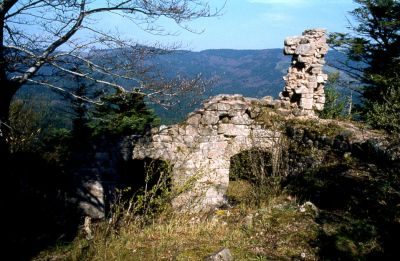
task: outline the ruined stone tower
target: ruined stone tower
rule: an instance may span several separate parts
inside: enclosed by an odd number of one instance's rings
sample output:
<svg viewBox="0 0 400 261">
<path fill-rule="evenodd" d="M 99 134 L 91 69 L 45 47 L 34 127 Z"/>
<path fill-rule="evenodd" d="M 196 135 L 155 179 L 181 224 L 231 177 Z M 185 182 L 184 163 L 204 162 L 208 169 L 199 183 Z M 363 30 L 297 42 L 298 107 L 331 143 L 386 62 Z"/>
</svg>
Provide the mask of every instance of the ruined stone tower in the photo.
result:
<svg viewBox="0 0 400 261">
<path fill-rule="evenodd" d="M 231 159 L 243 153 L 254 151 L 261 151 L 269 155 L 271 159 L 276 158 L 282 149 L 281 142 L 284 137 L 282 131 L 259 120 L 260 117 L 278 118 L 282 120 L 298 117 L 303 118 L 315 117 L 314 110 L 322 110 L 325 102 L 324 85 L 328 76 L 322 72 L 325 56 L 328 50 L 326 42 L 326 31 L 321 29 L 311 29 L 304 32 L 302 36 L 288 37 L 285 41 L 285 54 L 293 55 L 292 62 L 287 74 L 284 78 L 286 83 L 284 89 L 280 94 L 280 99 L 275 100 L 270 96 L 259 99 L 244 97 L 240 95 L 221 95 L 211 98 L 203 103 L 203 107 L 189 114 L 186 119 L 178 124 L 152 129 L 150 134 L 140 137 L 130 137 L 123 148 L 134 148 L 127 154 L 128 149 L 124 149 L 123 158 L 142 161 L 151 160 L 160 160 L 166 162 L 171 168 L 171 180 L 172 190 L 177 194 L 171 205 L 176 209 L 195 212 L 220 207 L 227 202 L 225 196 L 228 187 L 231 168 Z M 90 180 L 83 185 L 85 194 L 81 195 L 88 199 L 80 205 L 86 214 L 92 215 L 104 212 L 104 191 L 101 182 Z M 102 161 L 113 158 L 102 153 L 96 153 L 101 166 Z M 94 168 L 94 172 L 109 172 L 109 169 L 98 171 Z"/>
<path fill-rule="evenodd" d="M 288 70 L 288 74 L 284 77 L 285 85 L 283 92 L 280 93 L 280 99 L 285 103 L 299 116 L 314 116 L 314 110 L 322 110 L 325 102 L 324 85 L 327 80 L 327 75 L 322 72 L 322 68 L 325 63 L 324 57 L 328 51 L 329 47 L 326 42 L 326 30 L 322 29 L 311 29 L 303 32 L 302 36 L 289 37 L 285 39 L 284 53 L 287 55 L 293 55 L 292 62 Z"/>
</svg>

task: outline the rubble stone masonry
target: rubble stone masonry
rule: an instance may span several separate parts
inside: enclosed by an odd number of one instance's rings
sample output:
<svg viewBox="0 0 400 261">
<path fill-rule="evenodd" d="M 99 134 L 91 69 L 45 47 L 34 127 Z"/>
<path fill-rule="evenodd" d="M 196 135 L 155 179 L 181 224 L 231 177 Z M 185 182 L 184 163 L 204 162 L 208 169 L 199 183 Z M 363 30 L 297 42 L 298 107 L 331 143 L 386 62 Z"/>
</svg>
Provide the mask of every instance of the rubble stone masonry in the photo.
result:
<svg viewBox="0 0 400 261">
<path fill-rule="evenodd" d="M 285 39 L 284 53 L 287 55 L 293 55 L 292 62 L 287 74 L 284 78 L 285 82 L 284 90 L 280 94 L 280 99 L 291 108 L 296 116 L 314 116 L 314 110 L 322 111 L 324 107 L 325 100 L 324 85 L 328 78 L 327 74 L 323 73 L 322 69 L 325 63 L 324 56 L 327 54 L 329 47 L 326 42 L 326 30 L 322 29 L 311 29 L 303 32 L 302 36 L 289 37 Z"/>
</svg>

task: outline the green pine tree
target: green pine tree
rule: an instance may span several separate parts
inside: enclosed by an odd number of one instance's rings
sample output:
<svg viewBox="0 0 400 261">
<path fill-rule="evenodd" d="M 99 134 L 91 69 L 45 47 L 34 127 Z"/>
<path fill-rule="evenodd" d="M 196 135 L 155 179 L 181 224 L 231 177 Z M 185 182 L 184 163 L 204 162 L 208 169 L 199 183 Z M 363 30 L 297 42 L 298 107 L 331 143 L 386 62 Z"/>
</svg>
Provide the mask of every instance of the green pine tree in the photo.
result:
<svg viewBox="0 0 400 261">
<path fill-rule="evenodd" d="M 335 33 L 331 34 L 330 41 L 332 47 L 346 51 L 350 60 L 359 62 L 363 65 L 362 68 L 355 68 L 348 64 L 347 68 L 351 75 L 358 78 L 362 83 L 362 94 L 363 102 L 362 113 L 366 121 L 375 127 L 384 129 L 388 131 L 398 131 L 398 112 L 395 108 L 399 107 L 400 101 L 398 97 L 399 89 L 399 79 L 398 75 L 400 59 L 400 2 L 397 0 L 354 0 L 360 6 L 351 12 L 357 24 L 351 27 L 353 34 Z"/>
<path fill-rule="evenodd" d="M 107 95 L 101 98 L 102 105 L 96 106 L 93 116 L 89 125 L 92 130 L 94 136 L 99 136 L 103 135 L 110 136 L 114 136 L 138 134 L 142 134 L 151 128 L 151 127 L 159 124 L 159 120 L 155 113 L 146 106 L 143 95 L 135 92 L 128 92 L 126 93 L 118 93 L 110 95 Z"/>
</svg>

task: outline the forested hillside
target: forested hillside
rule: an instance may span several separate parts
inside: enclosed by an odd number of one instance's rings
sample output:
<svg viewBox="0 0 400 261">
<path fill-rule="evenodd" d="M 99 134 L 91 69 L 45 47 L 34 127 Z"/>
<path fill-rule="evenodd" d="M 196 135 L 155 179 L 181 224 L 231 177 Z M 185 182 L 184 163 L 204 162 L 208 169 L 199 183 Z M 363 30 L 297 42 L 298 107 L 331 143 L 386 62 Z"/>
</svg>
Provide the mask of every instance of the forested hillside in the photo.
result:
<svg viewBox="0 0 400 261">
<path fill-rule="evenodd" d="M 181 50 L 172 51 L 152 56 L 145 60 L 146 66 L 160 73 L 167 78 L 172 78 L 178 75 L 186 77 L 194 77 L 200 74 L 203 79 L 210 80 L 210 84 L 206 88 L 203 94 L 195 97 L 184 97 L 180 98 L 180 103 L 172 107 L 164 108 L 156 104 L 149 103 L 160 117 L 163 123 L 169 123 L 176 122 L 183 119 L 187 113 L 198 107 L 201 102 L 211 96 L 219 94 L 241 94 L 248 97 L 255 97 L 272 96 L 276 98 L 284 85 L 283 77 L 287 72 L 290 61 L 290 57 L 284 55 L 282 49 L 246 50 L 214 49 L 196 52 Z M 46 87 L 40 86 L 35 86 L 35 88 L 22 88 L 17 97 L 21 98 L 33 96 L 36 99 L 40 99 L 48 102 L 51 110 L 56 111 L 62 108 L 65 110 L 65 104 L 64 97 L 56 94 Z M 337 51 L 331 50 L 327 56 L 327 65 L 324 69 L 328 72 L 337 70 L 331 66 L 338 67 L 346 60 L 345 56 Z M 67 80 L 63 79 L 62 84 L 66 89 L 73 90 L 76 84 L 73 79 Z M 109 50 L 108 53 L 118 53 L 120 50 Z M 45 67 L 41 70 L 48 73 Z M 341 76 L 346 77 L 345 72 Z M 94 92 L 95 87 L 90 91 Z"/>
</svg>

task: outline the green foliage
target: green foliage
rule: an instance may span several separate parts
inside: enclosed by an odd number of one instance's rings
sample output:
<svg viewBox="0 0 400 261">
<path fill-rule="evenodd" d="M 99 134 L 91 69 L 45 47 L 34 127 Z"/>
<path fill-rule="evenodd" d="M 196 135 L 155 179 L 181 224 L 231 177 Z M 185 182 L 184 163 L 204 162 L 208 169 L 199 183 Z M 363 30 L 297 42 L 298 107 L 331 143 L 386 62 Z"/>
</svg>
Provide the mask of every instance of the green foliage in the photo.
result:
<svg viewBox="0 0 400 261">
<path fill-rule="evenodd" d="M 43 150 L 46 146 L 51 147 L 52 145 L 47 145 L 47 142 L 51 140 L 56 141 L 56 139 L 51 139 L 54 133 L 59 130 L 68 136 L 65 132 L 70 132 L 63 128 L 58 127 L 64 125 L 63 120 L 58 117 L 52 111 L 46 100 L 39 100 L 33 101 L 33 99 L 15 99 L 10 106 L 10 123 L 11 131 L 9 140 L 12 153 L 21 152 L 26 152 L 42 154 Z"/>
<path fill-rule="evenodd" d="M 280 148 L 273 153 L 267 152 L 261 149 L 255 149 L 242 152 L 232 157 L 230 161 L 230 180 L 242 185 L 240 189 L 245 192 L 243 196 L 234 195 L 239 192 L 229 193 L 233 196 L 229 198 L 234 201 L 240 200 L 240 198 L 245 199 L 246 203 L 260 206 L 271 198 L 280 194 L 281 194 L 281 182 L 286 174 L 286 153 L 285 155 L 286 141 L 283 137 L 275 140 L 275 147 Z M 246 182 L 248 182 L 248 186 L 246 190 Z"/>
<path fill-rule="evenodd" d="M 341 48 L 345 50 L 351 60 L 364 62 L 367 66 L 364 73 L 380 73 L 385 72 L 390 64 L 395 63 L 395 58 L 399 56 L 400 49 L 398 48 L 400 39 L 399 37 L 400 25 L 400 5 L 399 1 L 393 0 L 354 0 L 360 6 L 351 12 L 351 14 L 357 23 L 351 28 L 355 34 L 334 33 L 330 35 L 330 42 L 331 46 Z"/>
<path fill-rule="evenodd" d="M 317 138 L 318 134 L 335 135 L 344 130 L 332 124 L 322 124 L 316 121 L 291 122 L 303 130 L 298 142 L 286 140 L 285 145 L 287 152 L 279 156 L 257 150 L 247 151 L 233 158 L 238 162 L 231 162 L 231 174 L 236 176 L 229 183 L 227 196 L 235 200 L 231 207 L 217 210 L 204 216 L 199 214 L 193 216 L 180 212 L 151 212 L 146 213 L 146 209 L 164 205 L 163 190 L 167 198 L 171 195 L 168 189 L 162 190 L 144 189 L 138 198 L 107 222 L 92 224 L 93 238 L 77 237 L 69 247 L 42 253 L 43 259 L 91 260 L 105 259 L 160 260 L 199 260 L 223 247 L 229 248 L 236 260 L 398 260 L 399 223 L 400 213 L 399 205 L 400 201 L 400 185 L 395 161 L 393 165 L 386 163 L 381 166 L 369 161 L 364 161 L 351 153 L 342 154 L 325 146 L 306 148 L 304 137 Z M 286 160 L 291 175 L 276 178 L 277 183 L 266 182 L 272 173 L 284 175 L 284 168 L 277 168 L 277 162 Z M 159 170 L 151 161 L 148 165 L 149 174 Z M 158 181 L 150 175 L 145 178 L 147 182 Z M 363 158 L 368 151 L 364 150 L 359 156 Z M 270 186 L 275 184 L 278 190 L 272 190 Z M 280 143 L 273 147 L 283 147 Z M 155 200 L 150 200 L 153 194 Z"/>
<path fill-rule="evenodd" d="M 118 93 L 111 95 L 105 96 L 101 98 L 102 104 L 97 106 L 93 114 L 93 117 L 89 125 L 93 132 L 93 136 L 108 135 L 122 135 L 141 134 L 153 126 L 158 125 L 160 122 L 152 110 L 148 109 L 144 101 L 144 97 L 142 94 L 134 93 Z"/>
<path fill-rule="evenodd" d="M 345 107 L 345 102 L 341 98 L 340 94 L 335 88 L 331 86 L 327 86 L 325 89 L 326 100 L 324 108 L 324 110 L 318 115 L 322 118 L 327 119 L 333 119 L 340 118 L 344 115 L 343 114 Z"/>
<path fill-rule="evenodd" d="M 326 119 L 335 119 L 344 117 L 345 113 L 346 104 L 346 100 L 335 87 L 339 80 L 340 74 L 337 72 L 329 75 L 327 84 L 325 90 L 325 95 L 326 99 L 325 103 L 324 110 L 319 113 L 319 117 Z"/>
<path fill-rule="evenodd" d="M 252 150 L 250 151 L 246 151 L 232 157 L 231 162 L 231 171 L 230 175 L 232 179 L 245 179 L 255 183 L 266 178 L 267 176 L 272 174 L 272 155 L 266 152 L 258 150 Z"/>
<path fill-rule="evenodd" d="M 171 189 L 170 184 L 171 180 L 172 168 L 169 164 L 163 161 L 150 160 L 144 162 L 144 173 L 145 177 L 143 186 L 132 192 L 129 187 L 122 193 L 121 198 L 122 200 L 127 199 L 128 205 L 124 212 L 126 222 L 133 218 L 137 218 L 139 214 L 143 222 L 149 222 L 158 214 L 168 208 L 171 198 Z M 121 205 L 117 203 L 113 206 L 117 209 Z M 114 216 L 117 216 L 118 211 L 114 212 Z M 132 195 L 131 192 L 135 194 Z"/>
<path fill-rule="evenodd" d="M 351 75 L 357 77 L 364 85 L 362 89 L 363 98 L 364 98 L 363 116 L 373 126 L 384 129 L 391 132 L 398 131 L 398 122 L 397 118 L 398 110 L 398 83 L 399 79 L 398 75 L 394 75 L 399 68 L 400 47 L 400 2 L 395 0 L 354 0 L 360 6 L 351 12 L 357 23 L 356 25 L 351 28 L 355 34 L 332 33 L 330 37 L 331 46 L 335 48 L 340 48 L 346 51 L 351 61 L 360 61 L 364 64 L 364 68 L 355 68 L 347 64 L 347 68 Z"/>
<path fill-rule="evenodd" d="M 46 133 L 41 140 L 42 144 L 41 152 L 42 156 L 46 161 L 51 162 L 62 169 L 65 170 L 66 165 L 68 165 L 70 161 L 72 153 L 73 153 L 72 149 L 72 145 L 73 137 L 71 130 L 64 128 L 50 128 Z"/>
<path fill-rule="evenodd" d="M 377 128 L 381 128 L 386 130 L 392 133 L 400 133 L 400 119 L 399 115 L 400 109 L 400 79 L 395 68 L 393 71 L 389 76 L 375 75 L 374 80 L 375 83 L 384 86 L 385 91 L 382 95 L 383 101 L 380 102 L 376 101 L 370 101 L 368 100 L 365 107 L 369 110 L 366 111 L 366 119 L 368 123 Z"/>
<path fill-rule="evenodd" d="M 9 140 L 11 147 L 11 151 L 13 152 L 34 150 L 37 145 L 39 138 L 41 134 L 41 116 L 40 112 L 34 110 L 34 108 L 21 100 L 16 100 L 11 104 L 10 109 L 10 121 L 11 131 L 10 135 Z"/>
<path fill-rule="evenodd" d="M 82 142 L 82 140 L 86 140 L 90 135 L 90 128 L 88 127 L 89 119 L 89 112 L 92 107 L 88 102 L 81 99 L 78 99 L 68 94 L 64 96 L 64 99 L 69 102 L 69 106 L 71 107 L 71 112 L 73 116 L 72 121 L 72 137 L 76 140 L 78 144 Z M 76 77 L 74 80 L 75 87 L 72 92 L 79 97 L 86 97 L 91 96 L 91 99 L 97 98 L 97 92 L 89 96 L 89 90 L 95 86 L 89 85 L 80 79 Z"/>
</svg>

